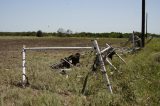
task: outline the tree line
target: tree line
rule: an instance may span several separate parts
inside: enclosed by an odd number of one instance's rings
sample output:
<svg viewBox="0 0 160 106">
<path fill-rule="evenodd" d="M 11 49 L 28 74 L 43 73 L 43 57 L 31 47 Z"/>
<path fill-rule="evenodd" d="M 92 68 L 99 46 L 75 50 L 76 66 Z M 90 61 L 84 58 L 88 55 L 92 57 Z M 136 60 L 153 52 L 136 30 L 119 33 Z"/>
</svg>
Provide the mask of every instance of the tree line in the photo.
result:
<svg viewBox="0 0 160 106">
<path fill-rule="evenodd" d="M 128 33 L 114 32 L 106 33 L 108 32 L 104 33 L 92 33 L 88 32 L 72 33 L 70 34 L 57 32 L 49 33 L 43 32 L 40 30 L 36 32 L 0 32 L 0 36 L 32 36 L 43 37 L 47 37 L 51 36 L 56 37 L 97 37 L 101 38 L 99 37 L 112 38 L 127 38 L 133 33 Z M 160 38 L 160 35 L 156 34 L 154 34 L 148 33 L 147 36 L 151 36 Z M 139 32 L 135 33 L 140 36 L 141 33 Z"/>
</svg>

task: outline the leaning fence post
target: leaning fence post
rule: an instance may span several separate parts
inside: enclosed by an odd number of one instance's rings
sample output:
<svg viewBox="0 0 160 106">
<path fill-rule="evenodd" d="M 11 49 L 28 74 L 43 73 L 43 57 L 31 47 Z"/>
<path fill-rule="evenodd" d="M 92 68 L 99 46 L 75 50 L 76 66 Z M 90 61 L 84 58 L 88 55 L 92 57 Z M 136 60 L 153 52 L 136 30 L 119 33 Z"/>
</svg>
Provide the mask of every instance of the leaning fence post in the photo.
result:
<svg viewBox="0 0 160 106">
<path fill-rule="evenodd" d="M 99 60 L 102 72 L 104 80 L 108 83 L 107 86 L 108 88 L 109 86 L 109 91 L 110 91 L 112 95 L 113 91 L 112 93 L 112 88 L 107 74 L 105 66 L 101 53 L 100 49 L 98 45 L 97 40 L 94 40 L 93 43 L 95 51 L 96 50 Z"/>
<path fill-rule="evenodd" d="M 133 44 L 132 45 L 134 50 L 135 48 L 135 38 L 134 31 L 133 31 L 132 36 L 132 40 Z"/>
<path fill-rule="evenodd" d="M 25 45 L 23 45 L 22 54 L 22 85 L 25 86 L 26 76 L 26 54 Z"/>
</svg>

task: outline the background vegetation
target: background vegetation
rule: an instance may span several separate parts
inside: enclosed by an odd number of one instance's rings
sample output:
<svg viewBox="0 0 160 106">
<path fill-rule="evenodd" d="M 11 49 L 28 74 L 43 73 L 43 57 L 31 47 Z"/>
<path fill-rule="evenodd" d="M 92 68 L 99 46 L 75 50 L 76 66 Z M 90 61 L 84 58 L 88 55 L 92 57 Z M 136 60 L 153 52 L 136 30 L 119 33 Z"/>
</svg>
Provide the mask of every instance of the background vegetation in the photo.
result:
<svg viewBox="0 0 160 106">
<path fill-rule="evenodd" d="M 56 33 L 57 32 L 49 33 L 43 32 L 40 30 L 36 32 L 0 32 L 0 36 L 30 36 L 45 37 L 49 36 L 58 37 L 93 37 L 97 38 L 95 37 L 111 38 L 127 38 L 133 33 L 123 33 L 119 32 L 103 33 L 91 33 L 87 32 L 75 33 L 70 33 L 70 34 L 58 32 Z M 159 37 L 160 37 L 160 35 L 156 34 L 154 34 L 148 33 L 148 36 Z M 138 35 L 141 35 L 139 34 L 141 33 L 137 32 Z"/>
</svg>

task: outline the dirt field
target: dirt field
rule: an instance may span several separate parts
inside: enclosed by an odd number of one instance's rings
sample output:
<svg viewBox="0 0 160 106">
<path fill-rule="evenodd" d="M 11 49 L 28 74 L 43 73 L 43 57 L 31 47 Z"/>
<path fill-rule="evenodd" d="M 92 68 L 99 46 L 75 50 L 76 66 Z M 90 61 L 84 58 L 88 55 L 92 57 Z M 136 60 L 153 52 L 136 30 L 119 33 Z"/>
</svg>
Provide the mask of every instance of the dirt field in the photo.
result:
<svg viewBox="0 0 160 106">
<path fill-rule="evenodd" d="M 94 38 L 83 38 L 85 39 L 79 38 L 45 38 L 25 37 L 27 38 L 21 37 L 23 38 L 17 37 L 1 37 L 0 40 L 0 67 L 4 66 L 9 67 L 15 63 L 18 63 L 20 66 L 21 58 L 21 53 L 23 45 L 26 45 L 28 47 L 46 47 L 63 46 L 92 46 L 92 42 L 90 41 Z M 110 44 L 116 45 L 120 45 L 125 40 L 109 39 L 98 39 L 100 46 L 105 46 L 105 44 L 106 42 Z M 118 40 L 118 44 L 117 42 Z"/>
<path fill-rule="evenodd" d="M 45 38 L 25 37 L 27 38 L 21 37 L 23 38 L 17 37 L 18 38 L 14 37 L 10 37 L 12 38 L 6 37 L 1 37 L 0 40 L 0 51 L 12 51 L 21 49 L 23 45 L 25 45 L 29 47 L 30 46 L 47 46 L 45 47 L 49 46 L 53 46 L 51 47 L 58 46 L 90 46 L 92 45 L 91 40 L 95 39 L 93 38 Z M 124 39 L 118 39 L 120 40 L 114 39 L 100 38 L 102 39 L 96 39 L 99 41 L 100 45 L 105 45 L 105 43 L 114 44 L 118 45 L 125 42 Z"/>
</svg>

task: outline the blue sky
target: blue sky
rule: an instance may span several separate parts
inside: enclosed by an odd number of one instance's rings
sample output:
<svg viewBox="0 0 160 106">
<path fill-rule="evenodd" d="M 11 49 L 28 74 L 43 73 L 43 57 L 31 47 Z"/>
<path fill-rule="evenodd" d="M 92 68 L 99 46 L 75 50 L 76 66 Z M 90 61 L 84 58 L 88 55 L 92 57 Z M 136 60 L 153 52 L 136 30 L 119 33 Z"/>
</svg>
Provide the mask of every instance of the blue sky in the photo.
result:
<svg viewBox="0 0 160 106">
<path fill-rule="evenodd" d="M 0 31 L 20 32 L 23 31 L 34 31 L 41 30 L 45 32 L 56 32 L 59 28 L 70 29 L 75 32 L 83 32 L 81 31 L 88 32 L 132 32 L 133 30 L 137 31 L 141 31 L 141 0 L 0 0 Z M 148 13 L 148 32 L 160 34 L 160 0 L 146 0 L 146 9 Z"/>
</svg>

